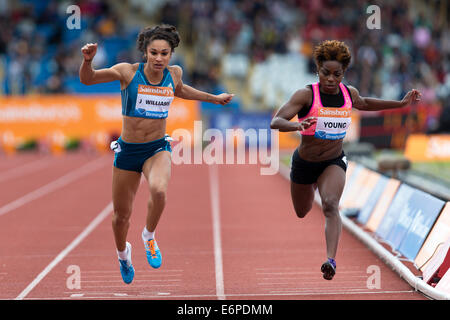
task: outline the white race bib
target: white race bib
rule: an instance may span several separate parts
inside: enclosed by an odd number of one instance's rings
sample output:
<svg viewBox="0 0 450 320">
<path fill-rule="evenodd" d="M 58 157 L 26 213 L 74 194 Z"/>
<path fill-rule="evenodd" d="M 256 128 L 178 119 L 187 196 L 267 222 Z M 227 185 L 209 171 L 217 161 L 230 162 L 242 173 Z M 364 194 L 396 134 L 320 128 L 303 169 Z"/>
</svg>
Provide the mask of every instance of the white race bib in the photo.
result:
<svg viewBox="0 0 450 320">
<path fill-rule="evenodd" d="M 160 87 L 145 85 L 139 85 L 136 100 L 136 109 L 139 113 L 144 114 L 147 116 L 155 117 L 167 117 L 169 108 L 174 98 L 174 93 L 172 88 L 168 87 Z"/>
<path fill-rule="evenodd" d="M 349 127 L 351 123 L 351 111 L 347 108 L 334 108 L 320 107 L 318 111 L 317 123 L 316 124 L 315 137 L 322 139 L 336 140 L 344 138 Z"/>
</svg>

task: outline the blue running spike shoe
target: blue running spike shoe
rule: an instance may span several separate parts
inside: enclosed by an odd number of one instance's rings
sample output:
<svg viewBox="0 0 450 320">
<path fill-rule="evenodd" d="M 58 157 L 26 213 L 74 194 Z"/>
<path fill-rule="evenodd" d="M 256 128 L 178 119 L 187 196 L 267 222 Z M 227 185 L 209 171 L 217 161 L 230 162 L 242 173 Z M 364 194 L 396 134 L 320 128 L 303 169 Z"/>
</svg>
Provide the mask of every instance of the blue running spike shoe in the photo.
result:
<svg viewBox="0 0 450 320">
<path fill-rule="evenodd" d="M 119 259 L 119 263 L 121 275 L 123 280 L 126 284 L 130 284 L 132 281 L 134 277 L 134 272 L 135 274 L 134 268 L 132 264 L 131 257 L 131 244 L 127 242 L 126 245 L 128 251 L 127 254 L 127 258 L 128 259 L 124 260 Z"/>
<path fill-rule="evenodd" d="M 159 249 L 155 239 L 151 239 L 147 240 L 143 237 L 144 244 L 148 263 L 154 268 L 159 268 L 161 265 L 162 261 L 162 257 Z"/>
<path fill-rule="evenodd" d="M 322 264 L 321 269 L 322 274 L 323 272 L 323 278 L 327 280 L 332 280 L 336 272 L 336 263 L 334 259 L 330 258 L 328 258 L 328 260 Z"/>
</svg>

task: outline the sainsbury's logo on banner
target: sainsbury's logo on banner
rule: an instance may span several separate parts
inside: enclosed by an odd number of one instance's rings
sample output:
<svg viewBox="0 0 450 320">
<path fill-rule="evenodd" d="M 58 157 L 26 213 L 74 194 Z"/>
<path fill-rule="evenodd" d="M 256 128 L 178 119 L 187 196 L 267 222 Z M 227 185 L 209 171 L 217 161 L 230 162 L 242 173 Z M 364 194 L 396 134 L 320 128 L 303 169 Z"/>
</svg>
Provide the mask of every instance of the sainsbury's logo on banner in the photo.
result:
<svg viewBox="0 0 450 320">
<path fill-rule="evenodd" d="M 57 104 L 48 106 L 43 106 L 39 104 L 31 105 L 25 107 L 17 105 L 11 104 L 0 108 L 0 122 L 14 122 L 18 121 L 31 122 L 51 122 L 55 121 L 62 122 L 78 121 L 82 118 L 82 113 L 80 109 L 77 105 L 61 105 Z"/>
<path fill-rule="evenodd" d="M 405 155 L 409 160 L 414 161 L 450 161 L 450 135 L 446 134 L 427 135 L 423 134 L 414 134 L 409 136 L 406 145 Z"/>
<path fill-rule="evenodd" d="M 0 96 L 0 138 L 7 131 L 15 140 L 46 139 L 50 136 L 54 136 L 56 131 L 59 135 L 80 139 L 90 139 L 94 136 L 116 135 L 122 128 L 122 111 L 120 95 L 113 95 L 35 95 L 13 96 Z M 174 99 L 171 109 L 171 115 L 167 120 L 166 132 L 170 135 L 176 128 L 183 128 L 192 133 L 194 121 L 201 118 L 199 111 L 199 102 L 192 100 Z"/>
<path fill-rule="evenodd" d="M 447 136 L 447 140 L 442 137 L 438 136 L 431 136 L 429 140 L 427 152 L 428 152 L 430 156 L 435 157 L 441 158 L 442 157 L 446 158 L 450 158 L 450 136 Z"/>
<path fill-rule="evenodd" d="M 98 102 L 95 106 L 95 110 L 99 120 L 104 121 L 120 121 L 122 120 L 121 107 L 120 103 L 114 104 L 109 104 L 101 102 Z"/>
</svg>

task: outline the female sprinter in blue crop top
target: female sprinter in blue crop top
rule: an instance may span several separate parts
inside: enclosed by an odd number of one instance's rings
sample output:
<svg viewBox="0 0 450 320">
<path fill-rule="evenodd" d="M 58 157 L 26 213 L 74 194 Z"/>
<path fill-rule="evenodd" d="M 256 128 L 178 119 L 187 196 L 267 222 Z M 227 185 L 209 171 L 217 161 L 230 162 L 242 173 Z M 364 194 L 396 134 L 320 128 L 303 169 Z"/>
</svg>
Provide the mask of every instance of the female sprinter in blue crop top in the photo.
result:
<svg viewBox="0 0 450 320">
<path fill-rule="evenodd" d="M 81 49 L 84 59 L 81 65 L 79 74 L 81 83 L 89 85 L 119 80 L 121 85 L 123 124 L 121 137 L 111 145 L 115 153 L 112 184 L 113 210 L 112 224 L 122 277 L 125 283 L 131 283 L 134 276 L 134 268 L 131 261 L 131 245 L 126 240 L 134 197 L 137 191 L 142 172 L 148 182 L 151 196 L 149 200 L 146 225 L 143 229 L 142 236 L 148 262 L 154 268 L 159 268 L 162 261 L 161 253 L 156 243 L 154 233 L 165 205 L 166 193 L 171 172 L 171 155 L 170 138 L 165 134 L 166 120 L 171 103 L 175 96 L 185 99 L 205 101 L 223 105 L 230 102 L 234 95 L 226 93 L 214 95 L 194 89 L 182 82 L 182 69 L 178 66 L 169 66 L 170 59 L 180 40 L 176 27 L 168 25 L 161 25 L 145 28 L 137 37 L 138 48 L 144 55 L 145 63 L 120 63 L 105 69 L 93 70 L 91 62 L 97 52 L 97 44 L 88 43 Z"/>
</svg>

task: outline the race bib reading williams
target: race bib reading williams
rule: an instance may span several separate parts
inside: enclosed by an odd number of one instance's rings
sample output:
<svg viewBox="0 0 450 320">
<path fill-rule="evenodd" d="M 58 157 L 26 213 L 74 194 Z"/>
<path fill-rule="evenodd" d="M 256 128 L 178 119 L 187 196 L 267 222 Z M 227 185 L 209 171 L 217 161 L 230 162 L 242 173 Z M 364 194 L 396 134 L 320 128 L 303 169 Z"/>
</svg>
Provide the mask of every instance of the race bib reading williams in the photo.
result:
<svg viewBox="0 0 450 320">
<path fill-rule="evenodd" d="M 136 101 L 136 109 L 140 114 L 151 117 L 164 118 L 168 117 L 168 110 L 174 97 L 174 93 L 172 88 L 168 87 L 159 87 L 139 84 L 137 96 Z"/>
</svg>

